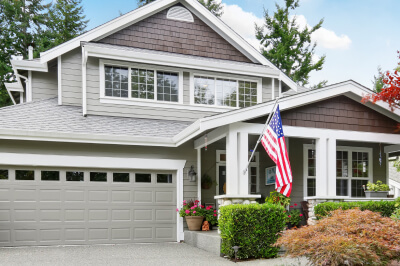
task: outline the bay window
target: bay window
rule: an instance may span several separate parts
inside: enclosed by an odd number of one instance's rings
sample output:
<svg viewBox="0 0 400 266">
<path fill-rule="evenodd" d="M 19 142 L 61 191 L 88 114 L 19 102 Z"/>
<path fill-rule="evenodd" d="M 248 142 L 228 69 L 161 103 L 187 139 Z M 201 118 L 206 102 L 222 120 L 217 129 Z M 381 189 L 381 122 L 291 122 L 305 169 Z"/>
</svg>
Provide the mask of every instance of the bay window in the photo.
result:
<svg viewBox="0 0 400 266">
<path fill-rule="evenodd" d="M 236 107 L 247 107 L 252 106 L 258 103 L 258 85 L 257 81 L 248 81 L 226 78 L 213 77 L 200 75 L 193 75 L 194 91 L 194 104 L 217 106 Z"/>
<path fill-rule="evenodd" d="M 100 67 L 103 90 L 103 96 L 122 99 L 132 99 L 153 101 L 175 103 L 181 102 L 182 98 L 180 90 L 181 84 L 182 73 L 178 71 L 177 72 L 161 70 L 162 69 L 153 69 L 145 67 L 121 66 L 104 63 L 101 59 Z"/>
</svg>

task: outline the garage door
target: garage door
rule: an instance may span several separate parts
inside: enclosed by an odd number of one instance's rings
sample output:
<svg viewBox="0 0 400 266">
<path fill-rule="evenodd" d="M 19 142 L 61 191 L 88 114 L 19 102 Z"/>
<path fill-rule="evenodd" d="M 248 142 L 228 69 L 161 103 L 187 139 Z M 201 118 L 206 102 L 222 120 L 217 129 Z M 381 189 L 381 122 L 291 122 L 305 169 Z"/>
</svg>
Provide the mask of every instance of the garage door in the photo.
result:
<svg viewBox="0 0 400 266">
<path fill-rule="evenodd" d="M 0 246 L 45 245 L 92 244 L 163 242 L 176 241 L 176 174 L 172 172 L 138 171 L 82 169 L 34 169 L 27 167 L 16 168 L 0 166 Z"/>
</svg>

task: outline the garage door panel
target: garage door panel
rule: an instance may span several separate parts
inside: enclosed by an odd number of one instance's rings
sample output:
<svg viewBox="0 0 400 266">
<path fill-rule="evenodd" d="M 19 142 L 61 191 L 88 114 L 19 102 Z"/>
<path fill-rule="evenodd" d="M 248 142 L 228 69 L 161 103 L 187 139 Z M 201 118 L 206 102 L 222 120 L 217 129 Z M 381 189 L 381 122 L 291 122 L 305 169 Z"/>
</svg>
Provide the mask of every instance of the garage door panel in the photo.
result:
<svg viewBox="0 0 400 266">
<path fill-rule="evenodd" d="M 80 244 L 92 244 L 157 242 L 176 241 L 176 184 L 138 184 L 133 182 L 121 184 L 110 183 L 82 182 L 56 182 L 36 180 L 24 182 L 2 182 L 0 197 L 0 246 L 47 245 Z"/>
</svg>

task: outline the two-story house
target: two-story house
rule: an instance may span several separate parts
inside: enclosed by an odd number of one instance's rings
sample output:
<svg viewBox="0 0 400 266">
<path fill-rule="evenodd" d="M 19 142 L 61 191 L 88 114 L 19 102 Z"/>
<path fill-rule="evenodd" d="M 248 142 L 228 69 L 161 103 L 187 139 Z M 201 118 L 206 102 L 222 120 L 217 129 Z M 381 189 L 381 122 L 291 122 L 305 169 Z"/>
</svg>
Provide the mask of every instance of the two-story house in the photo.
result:
<svg viewBox="0 0 400 266">
<path fill-rule="evenodd" d="M 183 240 L 184 222 L 175 212 L 184 199 L 200 199 L 203 203 L 215 205 L 240 202 L 247 203 L 266 196 L 275 188 L 267 174 L 274 165 L 260 145 L 248 171 L 244 173 L 249 156 L 277 97 L 281 97 L 279 101 L 294 179 L 292 195 L 292 202 L 314 199 L 348 199 L 365 196 L 361 186 L 372 180 L 387 180 L 386 146 L 400 143 L 400 136 L 394 131 L 400 119 L 399 112 L 391 112 L 386 103 L 362 104 L 360 100 L 369 90 L 351 80 L 310 91 L 298 86 L 230 28 L 195 0 L 159 0 L 119 17 L 88 32 L 41 54 L 37 59 L 11 61 L 18 81 L 6 86 L 16 105 L 0 109 L 0 246 L 157 242 Z M 216 185 L 202 188 L 201 178 L 208 175 Z"/>
</svg>

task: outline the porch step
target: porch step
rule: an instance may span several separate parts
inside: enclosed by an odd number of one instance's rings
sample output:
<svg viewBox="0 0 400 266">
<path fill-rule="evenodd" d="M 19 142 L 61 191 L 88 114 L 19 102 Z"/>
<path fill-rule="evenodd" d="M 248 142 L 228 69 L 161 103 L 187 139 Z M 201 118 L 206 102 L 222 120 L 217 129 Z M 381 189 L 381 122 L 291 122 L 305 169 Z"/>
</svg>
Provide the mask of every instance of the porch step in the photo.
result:
<svg viewBox="0 0 400 266">
<path fill-rule="evenodd" d="M 218 230 L 211 230 L 209 231 L 185 231 L 184 234 L 184 242 L 192 246 L 209 252 L 216 255 L 220 256 L 220 251 L 221 239 L 219 233 L 218 235 Z"/>
</svg>

